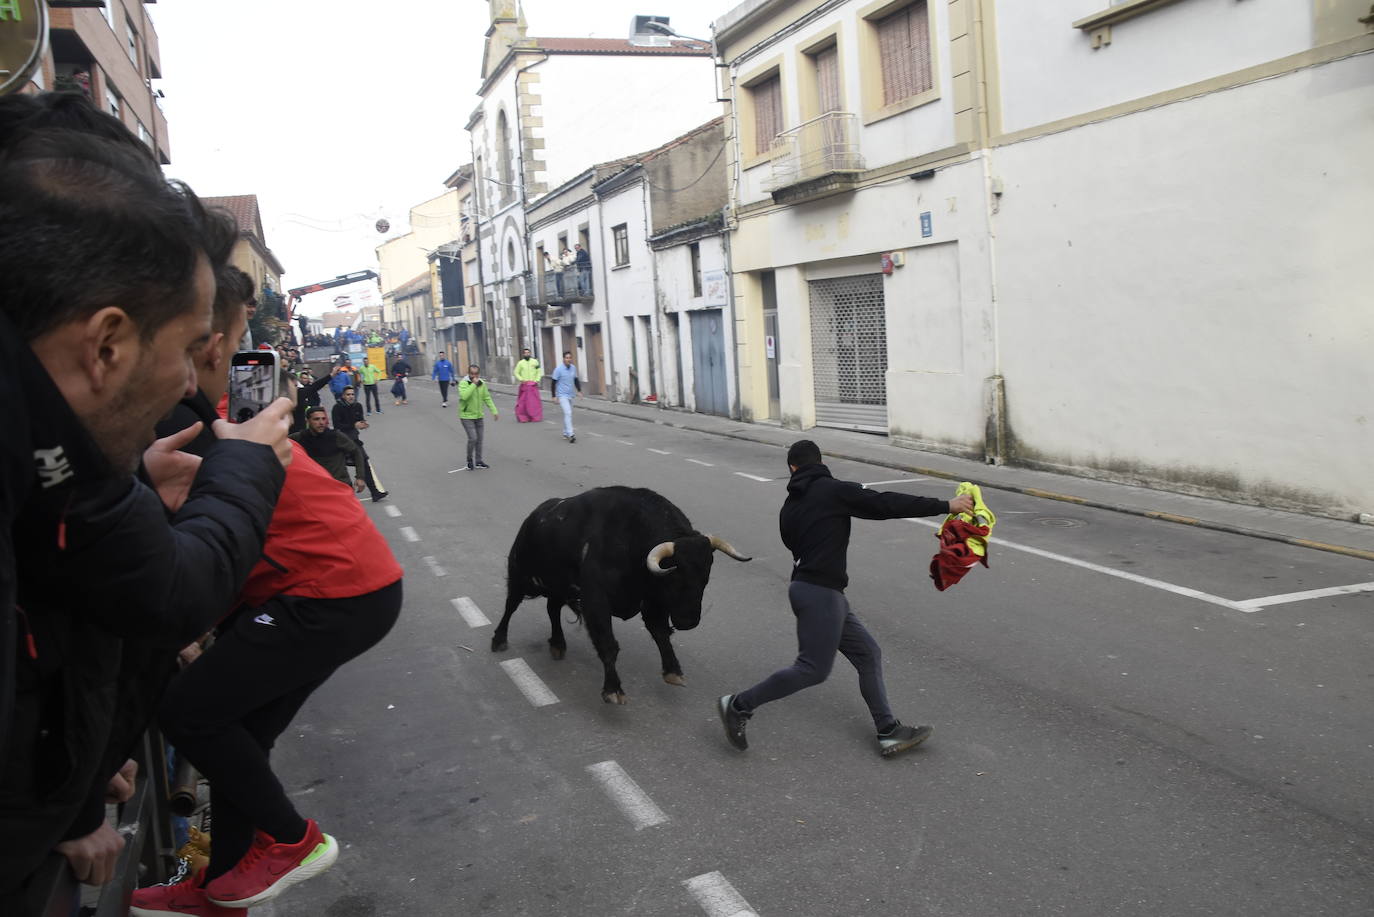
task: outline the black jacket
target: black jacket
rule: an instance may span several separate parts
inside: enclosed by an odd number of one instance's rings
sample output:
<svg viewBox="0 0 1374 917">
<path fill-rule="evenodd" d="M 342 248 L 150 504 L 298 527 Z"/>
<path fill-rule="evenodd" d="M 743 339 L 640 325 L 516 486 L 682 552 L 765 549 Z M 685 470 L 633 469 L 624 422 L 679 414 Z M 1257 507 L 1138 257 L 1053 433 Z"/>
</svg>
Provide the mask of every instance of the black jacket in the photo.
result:
<svg viewBox="0 0 1374 917">
<path fill-rule="evenodd" d="M 362 404 L 356 401 L 350 404 L 340 400 L 331 408 L 331 420 L 335 429 L 356 442 L 360 442 L 359 438 L 360 434 L 356 427 L 356 423 L 365 420 L 364 408 Z"/>
<path fill-rule="evenodd" d="M 359 445 L 352 439 L 332 428 L 326 428 L 321 434 L 315 434 L 309 429 L 291 434 L 290 438 L 300 443 L 308 455 L 338 480 L 347 485 L 353 486 L 347 468 L 347 460 L 351 457 L 360 470 L 362 466 Z"/>
<path fill-rule="evenodd" d="M 0 663 L 5 683 L 15 687 L 11 726 L 0 764 L 0 896 L 24 880 L 58 842 L 91 833 L 103 817 L 102 790 L 148 724 L 156 700 L 143 689 L 164 674 L 178 649 L 209 629 L 230 607 L 258 557 L 285 474 L 270 447 L 237 441 L 218 443 L 206 456 L 186 503 L 170 522 L 158 495 L 127 473 L 109 466 L 32 352 L 0 322 L 0 339 L 9 359 L 0 359 L 0 372 L 13 373 L 19 393 L 8 405 L 28 407 L 24 425 L 0 442 L 3 468 L 28 465 L 28 489 L 18 493 L 9 474 L 4 481 L 11 522 L 6 528 L 13 550 L 0 555 L 0 570 L 15 578 L 15 600 L 4 607 L 19 609 L 22 627 Z"/>
<path fill-rule="evenodd" d="M 847 586 L 847 552 L 851 529 L 851 518 L 876 520 L 948 514 L 949 504 L 944 500 L 898 493 L 867 490 L 861 484 L 836 480 L 824 463 L 801 467 L 792 475 L 788 485 L 788 496 L 779 514 L 781 538 L 794 557 L 793 579 L 841 591 Z"/>
</svg>

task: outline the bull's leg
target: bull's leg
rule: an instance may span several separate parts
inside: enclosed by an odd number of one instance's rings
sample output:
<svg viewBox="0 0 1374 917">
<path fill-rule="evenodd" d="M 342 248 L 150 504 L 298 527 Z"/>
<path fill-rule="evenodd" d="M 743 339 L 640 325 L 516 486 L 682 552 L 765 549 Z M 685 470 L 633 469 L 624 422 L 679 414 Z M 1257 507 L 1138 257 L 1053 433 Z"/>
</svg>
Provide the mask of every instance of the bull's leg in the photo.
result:
<svg viewBox="0 0 1374 917">
<path fill-rule="evenodd" d="M 521 603 L 523 597 L 517 593 L 508 591 L 505 610 L 502 618 L 494 631 L 491 642 L 491 652 L 505 651 L 508 647 L 507 638 L 508 623 L 514 612 Z"/>
<path fill-rule="evenodd" d="M 547 609 L 551 627 L 551 635 L 549 643 L 551 657 L 556 660 L 560 660 L 564 658 L 566 651 L 566 643 L 561 623 L 561 612 L 564 602 L 561 598 L 548 597 Z"/>
<path fill-rule="evenodd" d="M 619 650 L 619 646 L 614 636 L 611 625 L 611 615 L 605 604 L 588 602 L 584 606 L 584 621 L 591 639 L 604 668 L 604 678 L 602 692 L 603 702 L 621 705 L 627 703 L 627 698 L 623 690 L 615 665 Z"/>
<path fill-rule="evenodd" d="M 644 615 L 646 628 L 654 640 L 660 652 L 663 678 L 666 683 L 679 686 L 685 686 L 686 682 L 679 663 L 670 641 L 671 629 L 666 621 L 656 620 L 650 620 L 653 616 L 647 613 Z"/>
</svg>

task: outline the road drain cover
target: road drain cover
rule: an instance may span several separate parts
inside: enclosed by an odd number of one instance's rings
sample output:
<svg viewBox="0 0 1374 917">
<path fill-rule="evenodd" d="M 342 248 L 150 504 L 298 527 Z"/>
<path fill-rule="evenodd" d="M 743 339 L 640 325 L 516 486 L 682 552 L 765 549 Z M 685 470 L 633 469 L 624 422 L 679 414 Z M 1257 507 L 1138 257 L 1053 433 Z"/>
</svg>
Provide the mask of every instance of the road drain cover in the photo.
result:
<svg viewBox="0 0 1374 917">
<path fill-rule="evenodd" d="M 1082 520 L 1064 517 L 1043 516 L 1036 519 L 1036 523 L 1041 525 L 1053 527 L 1079 527 L 1085 524 Z"/>
</svg>

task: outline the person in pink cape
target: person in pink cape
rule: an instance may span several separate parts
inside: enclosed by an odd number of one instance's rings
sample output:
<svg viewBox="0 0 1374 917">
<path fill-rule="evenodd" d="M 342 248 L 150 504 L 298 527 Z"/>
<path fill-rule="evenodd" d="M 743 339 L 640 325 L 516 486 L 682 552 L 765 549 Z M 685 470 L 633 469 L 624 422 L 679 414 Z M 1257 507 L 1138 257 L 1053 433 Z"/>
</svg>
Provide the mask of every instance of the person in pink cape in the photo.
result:
<svg viewBox="0 0 1374 917">
<path fill-rule="evenodd" d="M 543 410 L 539 390 L 539 384 L 543 375 L 539 361 L 533 358 L 529 349 L 522 349 L 522 359 L 516 363 L 515 374 L 519 386 L 515 410 L 517 422 L 540 422 L 543 418 Z"/>
</svg>

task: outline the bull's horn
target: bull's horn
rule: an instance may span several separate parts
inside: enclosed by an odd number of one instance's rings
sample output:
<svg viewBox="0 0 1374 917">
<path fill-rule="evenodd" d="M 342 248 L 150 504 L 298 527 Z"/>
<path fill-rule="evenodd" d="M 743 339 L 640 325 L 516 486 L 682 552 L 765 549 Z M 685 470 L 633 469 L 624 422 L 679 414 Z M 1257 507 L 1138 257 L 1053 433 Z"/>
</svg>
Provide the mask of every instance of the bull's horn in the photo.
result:
<svg viewBox="0 0 1374 917">
<path fill-rule="evenodd" d="M 752 559 L 750 556 L 743 555 L 734 548 L 726 541 L 714 535 L 710 535 L 709 538 L 712 548 L 719 551 L 736 560 L 746 562 Z"/>
<path fill-rule="evenodd" d="M 663 576 L 673 572 L 675 568 L 662 568 L 661 562 L 674 554 L 675 546 L 672 541 L 657 544 L 647 555 L 646 561 L 649 571 L 656 576 Z"/>
</svg>

